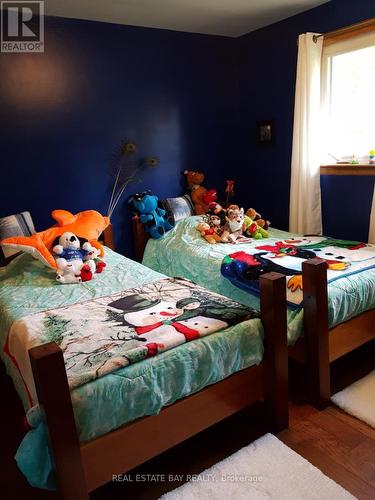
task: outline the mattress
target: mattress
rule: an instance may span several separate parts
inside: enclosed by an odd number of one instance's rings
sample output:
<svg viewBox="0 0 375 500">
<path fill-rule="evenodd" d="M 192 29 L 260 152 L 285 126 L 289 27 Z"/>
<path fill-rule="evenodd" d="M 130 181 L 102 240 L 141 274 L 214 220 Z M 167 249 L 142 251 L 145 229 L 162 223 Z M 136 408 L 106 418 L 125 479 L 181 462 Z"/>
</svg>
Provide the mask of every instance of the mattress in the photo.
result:
<svg viewBox="0 0 375 500">
<path fill-rule="evenodd" d="M 163 239 L 157 240 L 151 239 L 147 244 L 144 255 L 143 264 L 156 271 L 162 270 L 167 275 L 185 277 L 213 291 L 229 297 L 236 301 L 255 308 L 259 308 L 259 296 L 242 290 L 236 287 L 221 275 L 220 268 L 224 256 L 232 252 L 241 250 L 246 252 L 246 248 L 250 248 L 246 242 L 235 246 L 220 243 L 212 245 L 206 242 L 195 228 L 200 218 L 196 216 L 192 216 L 180 221 Z M 375 269 L 371 269 L 328 283 L 329 324 L 331 328 L 360 314 L 365 311 L 375 307 Z M 292 346 L 303 333 L 303 310 L 299 308 L 288 308 L 288 344 Z M 298 236 L 296 234 L 270 228 L 270 237 L 283 240 Z M 267 239 L 262 239 L 262 245 L 267 243 Z"/>
<path fill-rule="evenodd" d="M 262 327 L 259 319 L 251 319 L 211 335 L 182 345 L 159 355 L 125 367 L 73 390 L 71 394 L 78 434 L 81 442 L 89 441 L 142 416 L 157 414 L 163 407 L 254 364 L 259 364 L 263 356 Z M 29 422 L 34 428 L 25 435 L 16 457 L 19 466 L 33 486 L 52 489 L 54 485 L 53 468 L 47 442 L 46 429 L 41 420 L 38 408 L 28 408 L 28 400 L 21 380 L 3 350 L 9 328 L 15 320 L 30 314 L 112 294 L 118 291 L 149 283 L 165 276 L 107 249 L 106 256 L 107 267 L 101 275 L 96 275 L 94 280 L 77 285 L 60 285 L 54 281 L 53 272 L 28 255 L 21 255 L 0 271 L 0 339 L 1 357 L 23 402 Z"/>
</svg>

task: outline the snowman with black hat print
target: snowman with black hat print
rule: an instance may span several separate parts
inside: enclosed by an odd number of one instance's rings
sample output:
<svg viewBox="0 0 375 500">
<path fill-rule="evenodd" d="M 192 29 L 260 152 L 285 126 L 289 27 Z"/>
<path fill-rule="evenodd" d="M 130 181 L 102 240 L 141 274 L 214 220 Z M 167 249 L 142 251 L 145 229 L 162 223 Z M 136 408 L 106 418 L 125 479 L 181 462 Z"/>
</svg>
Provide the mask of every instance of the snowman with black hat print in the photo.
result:
<svg viewBox="0 0 375 500">
<path fill-rule="evenodd" d="M 159 298 L 155 300 L 149 300 L 137 294 L 133 294 L 121 298 L 113 302 L 109 303 L 107 307 L 113 312 L 120 316 L 117 318 L 125 325 L 132 327 L 141 340 L 146 342 L 145 346 L 149 349 L 151 355 L 156 354 L 155 349 L 155 343 L 157 347 L 157 352 L 163 351 L 221 329 L 227 327 L 228 323 L 219 319 L 206 317 L 199 315 L 199 302 L 190 300 L 188 308 L 192 309 L 197 308 L 198 315 L 189 318 L 189 320 L 179 321 L 178 318 L 184 314 L 185 308 L 177 307 L 176 301 L 164 300 Z M 148 344 L 152 344 L 150 348 Z"/>
</svg>

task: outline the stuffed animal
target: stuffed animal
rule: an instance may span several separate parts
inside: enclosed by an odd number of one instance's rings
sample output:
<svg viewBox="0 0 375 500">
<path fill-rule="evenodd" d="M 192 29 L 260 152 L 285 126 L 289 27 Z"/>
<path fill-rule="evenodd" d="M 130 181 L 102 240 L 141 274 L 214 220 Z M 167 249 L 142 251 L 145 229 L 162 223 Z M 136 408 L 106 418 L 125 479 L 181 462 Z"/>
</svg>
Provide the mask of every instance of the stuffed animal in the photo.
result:
<svg viewBox="0 0 375 500">
<path fill-rule="evenodd" d="M 128 200 L 139 217 L 140 221 L 145 224 L 146 231 L 150 233 L 151 237 L 158 239 L 164 236 L 166 232 L 173 228 L 174 222 L 172 218 L 165 218 L 166 214 L 166 211 L 158 206 L 158 197 L 149 192 L 137 193 Z"/>
<path fill-rule="evenodd" d="M 216 243 L 221 241 L 221 238 L 214 227 L 211 227 L 208 223 L 204 222 L 202 222 L 197 225 L 197 229 L 201 234 L 204 239 L 209 243 L 212 244 L 216 244 Z"/>
<path fill-rule="evenodd" d="M 77 274 L 76 275 L 72 267 L 68 266 L 63 270 L 57 270 L 56 275 L 56 281 L 60 283 L 61 284 L 70 284 L 81 283 L 82 281 L 81 275 L 81 271 Z"/>
<path fill-rule="evenodd" d="M 80 275 L 82 282 L 84 282 L 89 281 L 93 279 L 93 274 L 89 265 L 85 264 L 84 264 L 81 269 Z"/>
<path fill-rule="evenodd" d="M 221 239 L 222 242 L 227 242 L 236 243 L 236 240 L 243 235 L 244 214 L 244 210 L 242 207 L 241 209 L 236 205 L 230 205 L 227 210 L 226 222 Z"/>
<path fill-rule="evenodd" d="M 207 193 L 207 189 L 201 185 L 204 181 L 204 174 L 200 172 L 191 171 L 185 170 L 184 173 L 186 176 L 188 186 L 191 191 L 191 196 L 194 206 L 194 210 L 196 215 L 203 215 L 207 211 L 209 207 L 204 201 L 203 197 Z"/>
<path fill-rule="evenodd" d="M 211 203 L 215 204 L 217 200 L 217 193 L 216 189 L 212 189 L 207 191 L 203 194 L 202 199 L 205 206 L 210 207 Z"/>
<path fill-rule="evenodd" d="M 222 235 L 225 222 L 219 215 L 213 214 L 206 214 L 205 218 L 204 216 L 204 220 L 210 227 L 210 228 L 214 229 L 216 233 L 220 236 Z"/>
<path fill-rule="evenodd" d="M 81 276 L 81 271 L 84 265 L 83 260 L 86 256 L 93 248 L 89 242 L 84 242 L 82 246 L 78 237 L 74 233 L 66 232 L 55 240 L 53 247 L 53 252 L 56 256 L 57 274 L 56 279 L 61 283 L 75 283 L 92 279 L 92 275 L 90 267 L 89 265 L 84 271 L 84 277 Z M 91 274 L 91 278 L 89 275 L 88 270 Z"/>
<path fill-rule="evenodd" d="M 81 268 L 78 274 L 75 274 L 72 267 L 69 265 L 63 270 L 58 270 L 56 276 L 56 280 L 61 284 L 71 284 L 84 282 L 92 280 L 93 274 L 89 266 L 84 264 Z"/>
<path fill-rule="evenodd" d="M 267 230 L 271 224 L 271 222 L 262 218 L 260 214 L 253 208 L 249 208 L 246 212 L 246 214 L 245 214 L 258 224 L 258 226 L 259 226 L 265 230 Z"/>
<path fill-rule="evenodd" d="M 96 248 L 93 247 L 83 258 L 84 264 L 89 266 L 90 270 L 92 274 L 97 273 L 101 273 L 106 266 L 106 263 L 99 259 L 100 251 Z"/>
<path fill-rule="evenodd" d="M 56 270 L 57 266 L 52 250 L 55 240 L 64 233 L 68 231 L 90 242 L 92 246 L 99 248 L 103 257 L 104 249 L 97 240 L 101 234 L 109 224 L 109 218 L 103 216 L 95 210 L 88 210 L 74 214 L 65 210 L 54 210 L 51 215 L 56 222 L 54 226 L 30 236 L 20 236 L 8 238 L 0 242 L 2 246 L 31 254 L 35 258 L 39 259 L 46 265 Z"/>
<path fill-rule="evenodd" d="M 208 210 L 202 220 L 210 226 L 210 227 L 214 229 L 216 234 L 220 236 L 222 235 L 224 227 L 226 223 L 226 212 L 220 205 L 215 203 L 210 203 L 210 209 Z"/>
<path fill-rule="evenodd" d="M 209 204 L 209 208 L 207 212 L 206 211 L 206 216 L 215 216 L 219 218 L 221 222 L 221 226 L 224 226 L 226 222 L 226 211 L 219 203 L 213 202 Z"/>
<path fill-rule="evenodd" d="M 258 221 L 254 221 L 252 218 L 247 215 L 244 216 L 243 234 L 246 236 L 256 239 L 268 238 L 269 236 L 268 232 L 260 226 L 258 225 Z"/>
</svg>

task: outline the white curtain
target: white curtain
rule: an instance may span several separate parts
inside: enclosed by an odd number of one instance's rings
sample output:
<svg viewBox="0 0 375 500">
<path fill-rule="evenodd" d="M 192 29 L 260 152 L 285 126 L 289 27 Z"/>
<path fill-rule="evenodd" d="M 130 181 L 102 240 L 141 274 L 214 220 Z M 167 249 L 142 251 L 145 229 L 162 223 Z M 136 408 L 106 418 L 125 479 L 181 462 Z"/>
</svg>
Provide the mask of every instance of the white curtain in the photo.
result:
<svg viewBox="0 0 375 500">
<path fill-rule="evenodd" d="M 290 207 L 289 228 L 291 232 L 310 234 L 322 234 L 322 228 L 320 180 L 321 143 L 320 132 L 322 126 L 321 115 L 321 66 L 323 37 L 319 37 L 315 43 L 313 39 L 314 33 L 307 33 L 299 36 L 294 118 L 292 157 L 291 168 Z"/>
<path fill-rule="evenodd" d="M 370 243 L 375 244 L 375 186 L 374 184 L 374 189 L 373 196 L 371 214 L 370 219 L 370 223 L 368 241 Z"/>
</svg>

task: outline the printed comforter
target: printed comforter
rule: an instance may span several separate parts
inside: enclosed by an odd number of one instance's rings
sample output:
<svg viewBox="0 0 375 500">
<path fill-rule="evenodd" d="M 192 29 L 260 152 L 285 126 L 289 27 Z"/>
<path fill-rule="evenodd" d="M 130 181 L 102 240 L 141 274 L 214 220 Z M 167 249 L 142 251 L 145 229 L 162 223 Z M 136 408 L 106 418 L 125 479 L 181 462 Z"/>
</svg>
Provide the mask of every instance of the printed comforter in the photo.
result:
<svg viewBox="0 0 375 500">
<path fill-rule="evenodd" d="M 81 442 L 89 441 L 138 418 L 159 413 L 163 407 L 219 381 L 241 370 L 261 362 L 263 355 L 262 328 L 260 319 L 254 318 L 235 324 L 228 318 L 230 326 L 214 333 L 180 345 L 115 370 L 71 389 L 71 395 L 78 435 Z M 28 421 L 33 429 L 26 433 L 16 455 L 17 464 L 34 487 L 54 489 L 53 463 L 50 455 L 46 430 L 37 405 L 31 406 L 24 384 L 14 364 L 4 350 L 9 331 L 13 324 L 24 317 L 68 309 L 74 304 L 99 300 L 130 289 L 140 288 L 164 279 L 165 276 L 107 249 L 106 250 L 107 269 L 100 275 L 96 275 L 94 280 L 78 285 L 59 285 L 54 281 L 53 272 L 25 253 L 0 270 L 0 355 L 23 402 Z M 55 323 L 54 318 L 49 317 L 46 322 L 48 326 L 46 340 L 58 340 L 64 330 L 64 321 Z M 198 312 L 196 302 L 188 299 L 180 303 L 186 314 L 190 310 Z M 115 307 L 113 312 L 121 319 L 122 311 Z"/>
</svg>

